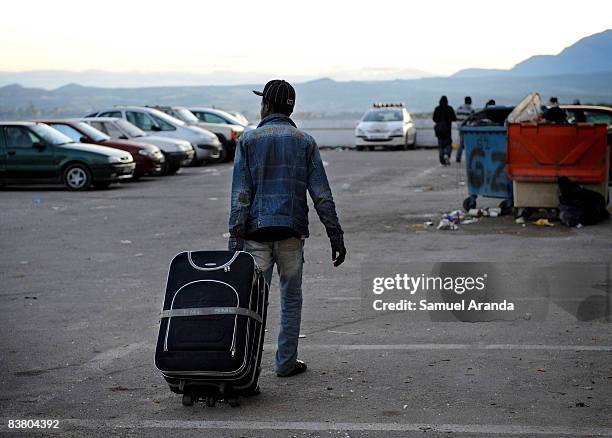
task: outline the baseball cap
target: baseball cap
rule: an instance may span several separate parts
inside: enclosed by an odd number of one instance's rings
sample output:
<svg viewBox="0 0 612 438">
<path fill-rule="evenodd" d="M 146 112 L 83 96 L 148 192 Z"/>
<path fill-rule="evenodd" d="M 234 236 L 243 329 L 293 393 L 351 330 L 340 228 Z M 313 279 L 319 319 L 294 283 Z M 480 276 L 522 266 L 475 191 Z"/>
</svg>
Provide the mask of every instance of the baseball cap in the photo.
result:
<svg viewBox="0 0 612 438">
<path fill-rule="evenodd" d="M 262 92 L 253 90 L 253 93 L 264 98 L 274 104 L 283 107 L 288 107 L 293 108 L 295 103 L 295 91 L 292 85 L 283 80 L 276 79 L 268 82 Z"/>
</svg>

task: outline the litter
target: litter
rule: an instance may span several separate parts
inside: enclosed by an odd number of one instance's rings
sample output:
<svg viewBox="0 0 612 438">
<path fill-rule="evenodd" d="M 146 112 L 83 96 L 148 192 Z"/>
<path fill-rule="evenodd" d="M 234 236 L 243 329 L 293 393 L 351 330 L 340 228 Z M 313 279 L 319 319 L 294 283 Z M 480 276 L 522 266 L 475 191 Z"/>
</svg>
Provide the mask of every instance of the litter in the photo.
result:
<svg viewBox="0 0 612 438">
<path fill-rule="evenodd" d="M 454 231 L 459 229 L 459 227 L 454 223 L 448 219 L 444 218 L 439 223 L 437 227 L 438 230 L 449 230 Z"/>
<path fill-rule="evenodd" d="M 133 242 L 129 240 L 121 240 L 121 243 L 124 244 L 130 244 Z"/>
<path fill-rule="evenodd" d="M 549 222 L 549 220 L 545 218 L 541 218 L 536 221 L 532 223 L 535 225 L 540 226 L 544 226 L 553 227 L 554 225 L 553 223 Z"/>
<path fill-rule="evenodd" d="M 468 215 L 472 216 L 473 217 L 480 217 L 482 213 L 481 214 L 481 210 L 477 208 L 473 208 L 468 210 Z"/>
<path fill-rule="evenodd" d="M 516 224 L 525 224 L 525 219 L 522 217 L 520 217 L 515 220 Z"/>
<path fill-rule="evenodd" d="M 474 218 L 470 218 L 472 219 L 467 219 L 460 222 L 461 225 L 466 225 L 479 222 L 478 221 L 478 219 Z"/>
</svg>

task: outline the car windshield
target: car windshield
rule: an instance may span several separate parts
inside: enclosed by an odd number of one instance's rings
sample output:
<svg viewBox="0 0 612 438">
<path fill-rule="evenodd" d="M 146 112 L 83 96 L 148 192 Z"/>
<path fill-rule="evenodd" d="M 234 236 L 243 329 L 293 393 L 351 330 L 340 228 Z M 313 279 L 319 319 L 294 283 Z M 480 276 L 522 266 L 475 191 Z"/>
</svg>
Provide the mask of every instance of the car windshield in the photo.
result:
<svg viewBox="0 0 612 438">
<path fill-rule="evenodd" d="M 84 122 L 77 122 L 78 129 L 96 142 L 101 142 L 106 141 L 110 139 L 110 137 L 104 133 Z"/>
<path fill-rule="evenodd" d="M 36 123 L 38 124 L 33 125 L 30 127 L 32 131 L 44 140 L 50 144 L 56 146 L 71 143 L 75 143 L 71 138 L 60 132 L 52 128 L 45 124 Z"/>
<path fill-rule="evenodd" d="M 123 119 L 115 121 L 115 122 L 123 132 L 125 132 L 130 138 L 134 137 L 145 137 L 147 134 L 139 128 L 131 123 Z"/>
<path fill-rule="evenodd" d="M 227 123 L 242 126 L 246 126 L 248 125 L 248 121 L 247 119 L 243 117 L 245 121 L 242 121 L 239 117 L 235 116 L 230 113 L 224 113 L 226 112 L 217 115 L 224 118 L 225 120 L 226 118 Z"/>
<path fill-rule="evenodd" d="M 190 123 L 197 123 L 200 121 L 199 120 L 192 112 L 185 108 L 179 108 L 174 110 L 177 114 L 179 119 L 185 122 Z"/>
<path fill-rule="evenodd" d="M 402 121 L 403 119 L 401 110 L 369 110 L 364 116 L 362 120 L 368 122 L 383 122 Z"/>
<path fill-rule="evenodd" d="M 172 128 L 175 126 L 184 126 L 185 124 L 184 122 L 178 119 L 168 115 L 162 111 L 151 109 L 149 114 L 158 122 L 161 118 L 161 124 L 163 125 L 164 122 Z M 163 130 L 164 127 L 165 126 L 161 126 Z"/>
</svg>

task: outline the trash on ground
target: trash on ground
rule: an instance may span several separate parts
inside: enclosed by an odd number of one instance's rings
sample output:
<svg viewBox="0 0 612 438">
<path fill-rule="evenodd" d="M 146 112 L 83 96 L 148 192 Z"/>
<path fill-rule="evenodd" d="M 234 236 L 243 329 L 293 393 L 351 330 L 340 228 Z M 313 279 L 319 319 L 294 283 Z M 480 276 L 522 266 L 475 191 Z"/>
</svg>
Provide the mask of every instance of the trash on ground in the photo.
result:
<svg viewBox="0 0 612 438">
<path fill-rule="evenodd" d="M 472 219 L 467 219 L 460 222 L 461 225 L 466 225 L 476 223 L 480 221 L 476 218 L 470 218 Z"/>
<path fill-rule="evenodd" d="M 130 240 L 121 240 L 121 243 L 124 244 L 130 244 L 133 242 Z"/>
<path fill-rule="evenodd" d="M 473 208 L 468 210 L 468 215 L 475 217 L 480 217 L 482 214 L 481 209 L 477 208 Z"/>
<path fill-rule="evenodd" d="M 459 229 L 459 227 L 453 222 L 448 219 L 444 218 L 439 223 L 437 227 L 438 230 L 449 230 L 454 231 Z"/>
<path fill-rule="evenodd" d="M 454 231 L 459 229 L 458 224 L 464 219 L 464 215 L 461 210 L 455 210 L 451 212 L 443 215 L 437 227 L 438 230 L 449 230 Z"/>
<path fill-rule="evenodd" d="M 411 228 L 416 229 L 425 229 L 429 227 L 433 226 L 434 223 L 431 221 L 425 221 L 427 222 L 420 223 L 416 223 L 411 225 Z"/>
<path fill-rule="evenodd" d="M 541 226 L 554 227 L 554 224 L 549 221 L 549 220 L 545 218 L 541 218 L 536 221 L 532 223 L 537 226 Z"/>
<path fill-rule="evenodd" d="M 523 217 L 520 217 L 516 218 L 515 222 L 517 223 L 515 224 L 525 224 L 525 218 Z"/>
<path fill-rule="evenodd" d="M 610 217 L 604 196 L 597 192 L 592 190 L 586 189 L 579 184 L 570 180 L 566 177 L 562 177 L 558 179 L 559 199 L 559 218 L 561 223 L 569 227 L 574 227 L 597 224 L 599 222 Z"/>
</svg>

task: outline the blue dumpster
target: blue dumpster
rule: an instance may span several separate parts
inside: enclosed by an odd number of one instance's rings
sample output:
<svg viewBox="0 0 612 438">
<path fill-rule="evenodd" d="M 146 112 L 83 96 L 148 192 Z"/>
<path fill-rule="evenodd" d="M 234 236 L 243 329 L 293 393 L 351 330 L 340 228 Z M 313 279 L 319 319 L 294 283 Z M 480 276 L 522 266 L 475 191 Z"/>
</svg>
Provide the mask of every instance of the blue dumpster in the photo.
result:
<svg viewBox="0 0 612 438">
<path fill-rule="evenodd" d="M 466 211 L 476 207 L 476 200 L 478 196 L 504 199 L 500 204 L 503 215 L 511 212 L 513 196 L 512 182 L 509 178 L 506 168 L 507 158 L 507 129 L 503 126 L 462 126 L 460 131 L 463 138 L 466 160 L 468 192 L 470 196 L 464 200 L 463 206 Z"/>
</svg>

